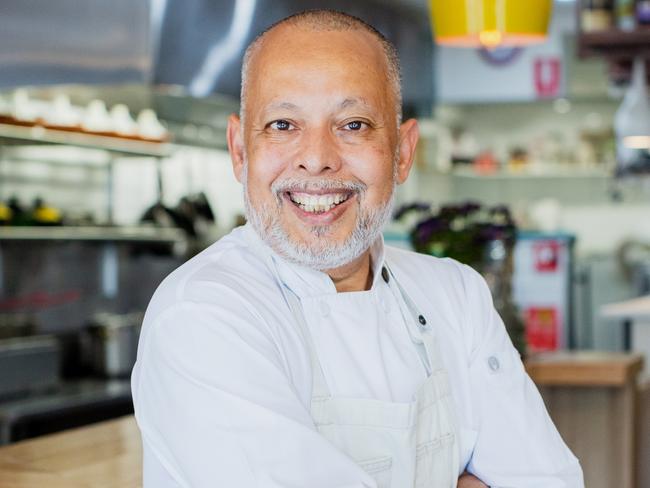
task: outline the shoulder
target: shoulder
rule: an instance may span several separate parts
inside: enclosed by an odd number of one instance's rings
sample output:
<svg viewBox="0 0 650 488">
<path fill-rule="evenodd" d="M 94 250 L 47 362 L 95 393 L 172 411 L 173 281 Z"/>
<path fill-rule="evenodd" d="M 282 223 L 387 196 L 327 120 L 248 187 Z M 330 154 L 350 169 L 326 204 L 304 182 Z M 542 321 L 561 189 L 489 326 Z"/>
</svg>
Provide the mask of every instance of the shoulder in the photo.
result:
<svg viewBox="0 0 650 488">
<path fill-rule="evenodd" d="M 179 371 L 187 378 L 207 384 L 231 375 L 243 378 L 265 369 L 281 371 L 295 384 L 304 385 L 308 383 L 309 362 L 301 338 L 292 327 L 285 327 L 291 316 L 280 289 L 266 259 L 236 231 L 217 242 L 173 272 L 157 289 L 147 309 L 140 336 L 137 361 L 133 377 L 134 391 L 139 387 L 143 370 L 158 371 L 165 368 Z"/>
<path fill-rule="evenodd" d="M 147 308 L 142 330 L 141 342 L 154 334 L 184 341 L 193 333 L 203 336 L 233 337 L 261 344 L 266 343 L 268 348 L 272 348 L 277 339 L 277 325 L 282 312 L 278 298 L 279 292 L 272 273 L 259 253 L 255 252 L 247 242 L 240 229 L 236 229 L 172 272 L 158 287 Z"/>
<path fill-rule="evenodd" d="M 485 283 L 484 278 L 471 267 L 450 258 L 441 258 L 394 247 L 386 246 L 386 260 L 392 268 L 405 278 L 413 283 L 417 287 L 453 295 L 453 298 L 461 300 L 469 295 L 474 294 L 477 288 L 481 288 Z"/>
<path fill-rule="evenodd" d="M 245 301 L 253 295 L 252 291 L 275 286 L 272 274 L 259 254 L 255 253 L 242 234 L 242 229 L 235 229 L 176 269 L 161 282 L 151 299 L 147 312 L 150 318 L 182 303 L 201 303 L 207 305 L 224 305 L 224 294 Z"/>
</svg>

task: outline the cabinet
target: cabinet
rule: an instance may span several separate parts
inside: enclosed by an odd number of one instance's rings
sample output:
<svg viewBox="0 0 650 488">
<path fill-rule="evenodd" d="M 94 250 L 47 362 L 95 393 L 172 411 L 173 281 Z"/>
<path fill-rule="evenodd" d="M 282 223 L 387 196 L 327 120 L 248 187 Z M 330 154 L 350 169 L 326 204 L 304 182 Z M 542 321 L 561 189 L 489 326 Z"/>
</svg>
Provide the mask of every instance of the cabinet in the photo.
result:
<svg viewBox="0 0 650 488">
<path fill-rule="evenodd" d="M 582 57 L 595 56 L 599 56 L 611 58 L 620 58 L 629 59 L 637 56 L 650 57 L 650 28 L 646 28 L 633 31 L 623 31 L 616 29 L 612 29 L 599 32 L 579 32 L 578 39 L 578 54 Z"/>
<path fill-rule="evenodd" d="M 629 60 L 635 57 L 650 57 L 650 26 L 637 26 L 632 30 L 623 30 L 613 27 L 603 30 L 597 30 L 588 32 L 584 31 L 581 25 L 581 21 L 584 1 L 577 1 L 577 43 L 579 56 L 584 57 L 598 56 L 608 58 L 612 60 Z"/>
<path fill-rule="evenodd" d="M 637 377 L 643 366 L 643 358 L 637 354 L 584 352 L 546 353 L 531 357 L 526 363 L 526 368 L 530 376 L 539 388 L 550 415 L 566 443 L 580 461 L 584 472 L 585 486 L 592 488 L 607 488 L 615 486 L 623 488 L 635 488 L 640 464 L 644 461 L 638 458 L 638 440 L 636 436 L 640 418 L 637 411 Z"/>
</svg>

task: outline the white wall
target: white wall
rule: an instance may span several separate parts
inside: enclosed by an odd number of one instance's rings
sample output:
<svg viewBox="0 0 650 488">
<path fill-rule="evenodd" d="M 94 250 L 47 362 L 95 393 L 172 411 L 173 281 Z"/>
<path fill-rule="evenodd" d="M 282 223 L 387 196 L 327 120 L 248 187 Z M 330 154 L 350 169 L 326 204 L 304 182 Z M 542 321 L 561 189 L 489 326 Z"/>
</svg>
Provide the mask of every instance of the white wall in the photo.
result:
<svg viewBox="0 0 650 488">
<path fill-rule="evenodd" d="M 536 60 L 558 59 L 561 63 L 562 75 L 566 70 L 566 63 L 564 59 L 564 37 L 574 31 L 575 23 L 575 5 L 556 4 L 549 28 L 549 35 L 545 42 L 524 48 L 511 62 L 503 65 L 490 64 L 481 57 L 477 49 L 457 48 L 441 46 L 436 47 L 435 66 L 435 84 L 437 91 L 436 97 L 439 102 L 452 103 L 507 101 L 527 101 L 539 98 L 536 92 L 534 77 L 534 65 Z M 563 95 L 565 76 L 561 76 L 561 92 L 557 95 Z"/>
</svg>

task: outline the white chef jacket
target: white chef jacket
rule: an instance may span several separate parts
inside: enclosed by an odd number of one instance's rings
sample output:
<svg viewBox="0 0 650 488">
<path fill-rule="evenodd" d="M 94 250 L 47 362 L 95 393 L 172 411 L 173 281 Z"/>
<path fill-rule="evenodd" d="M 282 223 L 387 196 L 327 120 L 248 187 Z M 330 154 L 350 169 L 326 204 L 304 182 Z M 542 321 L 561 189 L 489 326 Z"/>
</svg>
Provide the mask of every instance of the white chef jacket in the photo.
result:
<svg viewBox="0 0 650 488">
<path fill-rule="evenodd" d="M 291 324 L 293 317 L 268 262 L 272 251 L 248 225 L 237 229 L 174 271 L 157 289 L 146 312 L 132 382 L 136 418 L 142 434 L 144 488 L 217 487 L 302 488 L 374 488 L 364 471 L 317 432 L 310 414 L 312 372 L 305 341 Z M 497 313 L 484 280 L 472 269 L 450 259 L 441 259 L 384 246 L 380 237 L 371 249 L 374 277 L 371 290 L 340 294 L 341 310 L 319 310 L 317 297 L 337 292 L 331 279 L 324 273 L 277 259 L 281 279 L 295 294 L 313 304 L 305 313 L 329 390 L 335 396 L 376 399 L 395 402 L 410 401 L 426 375 L 417 345 L 412 341 L 397 300 L 380 274 L 385 261 L 401 277 L 399 282 L 436 330 L 443 362 L 448 371 L 459 426 L 460 471 L 467 470 L 491 486 L 526 488 L 584 487 L 578 461 L 563 442 L 547 414 L 540 395 L 526 373 Z M 320 313 L 340 316 L 333 328 L 319 329 L 317 317 Z M 376 305 L 360 309 L 359 301 Z"/>
</svg>

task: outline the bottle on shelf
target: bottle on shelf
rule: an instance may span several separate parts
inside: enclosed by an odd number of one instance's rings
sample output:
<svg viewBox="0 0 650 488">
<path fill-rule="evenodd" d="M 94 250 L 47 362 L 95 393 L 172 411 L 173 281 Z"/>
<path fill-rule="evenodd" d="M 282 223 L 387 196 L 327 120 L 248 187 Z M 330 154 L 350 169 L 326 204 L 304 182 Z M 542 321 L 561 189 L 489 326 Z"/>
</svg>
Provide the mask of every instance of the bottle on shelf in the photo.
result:
<svg viewBox="0 0 650 488">
<path fill-rule="evenodd" d="M 644 28 L 650 28 L 650 0 L 637 0 L 636 5 L 636 21 L 639 27 Z"/>
<path fill-rule="evenodd" d="M 31 215 L 32 225 L 45 226 L 62 225 L 62 219 L 61 212 L 57 209 L 45 203 L 43 199 L 38 196 L 34 201 L 33 207 Z"/>
<path fill-rule="evenodd" d="M 614 23 L 613 7 L 612 0 L 582 0 L 580 22 L 582 32 L 596 32 L 611 29 Z"/>
<path fill-rule="evenodd" d="M 8 200 L 7 205 L 11 214 L 11 218 L 9 224 L 13 226 L 21 226 L 30 225 L 30 218 L 29 214 L 25 209 L 17 197 L 13 196 Z"/>
<path fill-rule="evenodd" d="M 635 7 L 635 0 L 616 0 L 615 4 L 616 24 L 617 28 L 624 31 L 632 31 L 636 28 Z"/>
<path fill-rule="evenodd" d="M 9 224 L 12 219 L 13 212 L 12 211 L 10 207 L 3 202 L 0 201 L 0 226 L 6 225 L 10 225 Z"/>
</svg>

